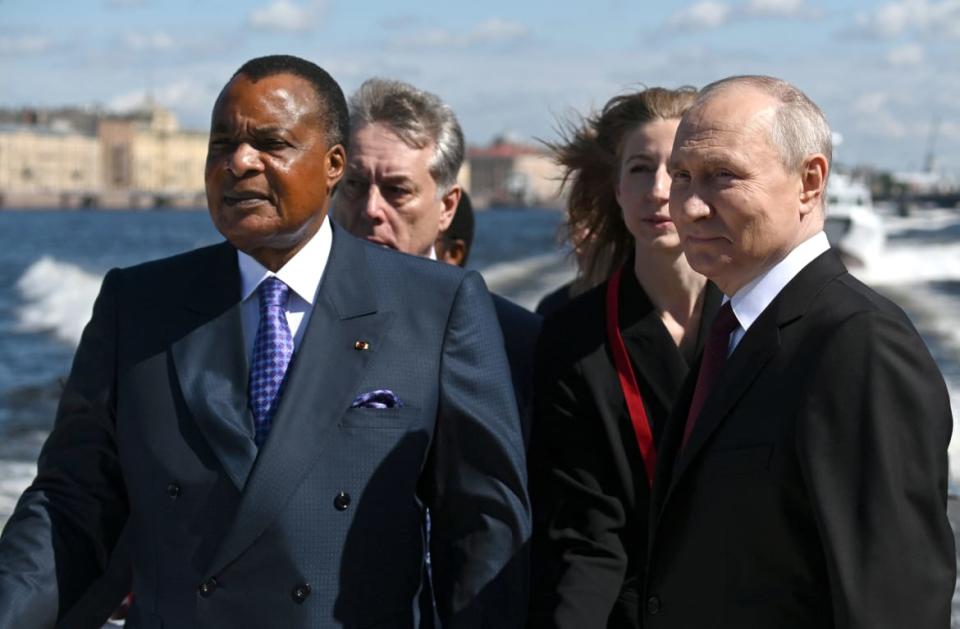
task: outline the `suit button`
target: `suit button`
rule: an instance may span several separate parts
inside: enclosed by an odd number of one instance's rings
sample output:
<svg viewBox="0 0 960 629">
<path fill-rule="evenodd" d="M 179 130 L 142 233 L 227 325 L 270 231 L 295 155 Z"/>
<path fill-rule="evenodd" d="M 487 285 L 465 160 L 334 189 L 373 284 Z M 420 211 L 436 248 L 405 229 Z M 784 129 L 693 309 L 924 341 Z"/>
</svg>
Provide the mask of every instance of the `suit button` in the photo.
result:
<svg viewBox="0 0 960 629">
<path fill-rule="evenodd" d="M 171 500 L 175 500 L 181 495 L 182 491 L 180 485 L 176 483 L 170 483 L 167 487 L 167 491 L 168 495 Z"/>
<path fill-rule="evenodd" d="M 291 592 L 291 597 L 295 603 L 300 604 L 304 602 L 311 592 L 311 585 L 303 583 L 305 584 L 299 584 L 294 587 Z"/>
<path fill-rule="evenodd" d="M 661 607 L 661 603 L 660 599 L 656 596 L 652 596 L 648 598 L 646 605 L 647 612 L 652 615 L 656 615 L 660 611 Z"/>
<path fill-rule="evenodd" d="M 345 492 L 341 491 L 337 495 L 334 499 L 333 503 L 335 508 L 339 511 L 345 511 L 349 506 L 351 502 L 351 498 L 349 494 Z"/>
<path fill-rule="evenodd" d="M 218 585 L 216 579 L 211 577 L 199 585 L 198 590 L 202 597 L 206 598 L 212 595 L 216 589 Z"/>
</svg>

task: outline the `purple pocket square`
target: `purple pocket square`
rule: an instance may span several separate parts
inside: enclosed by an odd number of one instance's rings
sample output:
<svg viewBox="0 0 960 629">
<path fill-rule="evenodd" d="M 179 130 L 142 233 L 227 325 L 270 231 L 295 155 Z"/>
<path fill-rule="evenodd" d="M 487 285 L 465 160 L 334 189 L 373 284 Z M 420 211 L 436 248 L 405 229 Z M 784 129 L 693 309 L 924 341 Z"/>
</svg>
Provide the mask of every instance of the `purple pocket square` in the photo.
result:
<svg viewBox="0 0 960 629">
<path fill-rule="evenodd" d="M 383 409 L 398 408 L 404 406 L 399 397 L 392 391 L 388 389 L 379 389 L 359 394 L 351 404 L 351 408 L 372 408 Z"/>
</svg>

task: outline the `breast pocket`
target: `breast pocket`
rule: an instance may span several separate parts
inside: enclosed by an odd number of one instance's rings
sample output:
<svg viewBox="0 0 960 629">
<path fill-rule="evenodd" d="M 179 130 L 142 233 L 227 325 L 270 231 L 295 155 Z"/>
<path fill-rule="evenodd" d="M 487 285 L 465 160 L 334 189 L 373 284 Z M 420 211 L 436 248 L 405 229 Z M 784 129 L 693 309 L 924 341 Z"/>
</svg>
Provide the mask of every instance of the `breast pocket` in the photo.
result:
<svg viewBox="0 0 960 629">
<path fill-rule="evenodd" d="M 339 422 L 339 427 L 347 429 L 367 429 L 406 430 L 420 411 L 416 407 L 409 406 L 383 409 L 379 408 L 351 408 L 346 411 Z"/>
</svg>

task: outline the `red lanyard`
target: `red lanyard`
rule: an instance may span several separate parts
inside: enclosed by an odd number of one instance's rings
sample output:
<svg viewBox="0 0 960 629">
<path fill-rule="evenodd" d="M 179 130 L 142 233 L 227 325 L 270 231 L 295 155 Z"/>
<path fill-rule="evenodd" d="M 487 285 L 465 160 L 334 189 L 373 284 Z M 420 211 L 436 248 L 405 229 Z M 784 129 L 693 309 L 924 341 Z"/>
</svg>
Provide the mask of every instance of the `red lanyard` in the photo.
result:
<svg viewBox="0 0 960 629">
<path fill-rule="evenodd" d="M 647 473 L 648 484 L 652 485 L 656 463 L 656 452 L 649 420 L 644 407 L 634 371 L 627 352 L 619 326 L 619 287 L 623 268 L 616 270 L 609 279 L 606 294 L 607 328 L 608 337 L 612 350 L 614 362 L 634 431 Z"/>
</svg>

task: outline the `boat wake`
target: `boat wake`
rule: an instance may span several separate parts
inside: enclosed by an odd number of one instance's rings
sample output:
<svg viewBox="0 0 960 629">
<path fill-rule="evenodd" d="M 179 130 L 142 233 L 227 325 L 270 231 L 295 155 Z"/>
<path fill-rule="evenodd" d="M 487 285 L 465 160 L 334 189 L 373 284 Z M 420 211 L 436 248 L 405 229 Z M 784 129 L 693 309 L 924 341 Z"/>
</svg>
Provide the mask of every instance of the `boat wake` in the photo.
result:
<svg viewBox="0 0 960 629">
<path fill-rule="evenodd" d="M 23 301 L 16 309 L 16 332 L 49 332 L 62 341 L 75 347 L 79 342 L 82 331 L 92 312 L 92 307 L 98 293 L 102 278 L 74 264 L 64 262 L 45 255 L 29 266 L 18 280 L 15 286 Z"/>
</svg>

